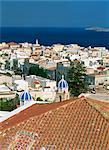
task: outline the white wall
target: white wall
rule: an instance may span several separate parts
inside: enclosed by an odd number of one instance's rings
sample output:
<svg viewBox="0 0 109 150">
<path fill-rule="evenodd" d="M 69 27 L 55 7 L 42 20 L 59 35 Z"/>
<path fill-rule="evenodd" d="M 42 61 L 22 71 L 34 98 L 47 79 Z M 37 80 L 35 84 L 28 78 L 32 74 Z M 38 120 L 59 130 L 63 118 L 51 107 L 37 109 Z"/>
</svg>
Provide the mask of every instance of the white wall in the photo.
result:
<svg viewBox="0 0 109 150">
<path fill-rule="evenodd" d="M 5 82 L 11 84 L 12 82 L 12 77 L 11 77 L 4 75 L 0 75 L 0 84 L 1 84 Z"/>
<path fill-rule="evenodd" d="M 39 97 L 43 100 L 45 101 L 46 99 L 51 102 L 53 102 L 54 101 L 56 96 L 56 92 L 51 92 L 47 91 L 49 92 L 45 91 L 31 91 L 31 95 L 36 99 Z"/>
<path fill-rule="evenodd" d="M 102 83 L 109 84 L 109 75 L 96 75 L 95 78 L 95 85 L 99 85 L 99 83 Z M 106 82 L 106 80 L 107 80 L 107 81 Z"/>
</svg>

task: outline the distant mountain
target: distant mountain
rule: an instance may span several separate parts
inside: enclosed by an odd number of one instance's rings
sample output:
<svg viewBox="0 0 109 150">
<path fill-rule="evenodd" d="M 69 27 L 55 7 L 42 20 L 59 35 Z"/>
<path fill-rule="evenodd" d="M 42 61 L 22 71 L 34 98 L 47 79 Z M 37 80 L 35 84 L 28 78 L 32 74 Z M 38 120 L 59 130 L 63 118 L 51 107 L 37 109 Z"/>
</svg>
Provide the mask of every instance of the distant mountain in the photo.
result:
<svg viewBox="0 0 109 150">
<path fill-rule="evenodd" d="M 97 27 L 88 27 L 90 28 L 85 28 L 85 30 L 90 30 L 98 32 L 109 32 L 109 28 L 105 28 Z"/>
</svg>

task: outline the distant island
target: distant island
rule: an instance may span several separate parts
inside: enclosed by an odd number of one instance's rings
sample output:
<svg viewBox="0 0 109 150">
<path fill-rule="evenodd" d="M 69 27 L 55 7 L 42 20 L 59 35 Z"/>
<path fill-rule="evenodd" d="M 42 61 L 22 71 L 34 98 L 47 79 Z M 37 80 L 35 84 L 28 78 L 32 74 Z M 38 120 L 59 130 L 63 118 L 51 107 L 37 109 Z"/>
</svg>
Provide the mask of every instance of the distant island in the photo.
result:
<svg viewBox="0 0 109 150">
<path fill-rule="evenodd" d="M 90 30 L 98 32 L 109 32 L 109 28 L 105 28 L 97 27 L 90 27 L 85 29 L 86 30 Z"/>
</svg>

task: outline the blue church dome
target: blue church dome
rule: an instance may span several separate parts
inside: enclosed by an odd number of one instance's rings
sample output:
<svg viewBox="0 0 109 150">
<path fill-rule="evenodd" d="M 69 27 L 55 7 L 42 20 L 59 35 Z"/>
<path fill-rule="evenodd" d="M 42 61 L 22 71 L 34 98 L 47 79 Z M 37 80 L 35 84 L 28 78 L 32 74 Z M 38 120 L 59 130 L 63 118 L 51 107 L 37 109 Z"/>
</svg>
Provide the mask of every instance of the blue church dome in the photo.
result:
<svg viewBox="0 0 109 150">
<path fill-rule="evenodd" d="M 28 91 L 24 91 L 20 96 L 20 100 L 23 101 L 28 101 L 32 100 L 32 96 L 31 95 Z"/>
<path fill-rule="evenodd" d="M 59 81 L 58 85 L 58 89 L 67 89 L 68 88 L 68 84 L 66 80 L 64 80 L 64 76 L 61 77 L 63 78 Z"/>
</svg>

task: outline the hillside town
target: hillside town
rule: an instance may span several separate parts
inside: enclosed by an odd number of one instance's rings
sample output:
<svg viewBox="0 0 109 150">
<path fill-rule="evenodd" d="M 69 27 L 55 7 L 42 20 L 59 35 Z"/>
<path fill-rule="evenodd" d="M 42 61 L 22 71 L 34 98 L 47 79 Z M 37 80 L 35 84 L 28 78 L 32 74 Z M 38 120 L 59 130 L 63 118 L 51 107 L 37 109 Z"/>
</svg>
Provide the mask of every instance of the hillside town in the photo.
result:
<svg viewBox="0 0 109 150">
<path fill-rule="evenodd" d="M 104 47 L 82 47 L 77 44 L 71 44 L 67 45 L 59 44 L 54 44 L 50 46 L 45 46 L 40 44 L 36 38 L 36 43 L 34 44 L 26 42 L 24 43 L 17 43 L 13 42 L 7 43 L 4 42 L 0 43 L 0 140 L 2 149 L 4 150 L 8 149 L 13 150 L 21 149 L 21 150 L 29 148 L 34 149 L 46 150 L 50 149 L 63 150 L 67 150 L 86 149 L 90 150 L 98 148 L 108 150 L 109 146 L 109 103 L 109 50 Z M 69 72 L 69 68 L 71 68 L 71 63 L 76 61 L 83 65 L 85 69 L 85 80 L 87 83 L 88 88 L 87 93 L 83 92 L 76 96 L 70 92 L 68 77 Z M 86 124 L 84 126 L 84 130 L 81 128 L 85 120 Z M 76 125 L 75 128 L 72 128 L 71 124 Z M 63 129 L 60 131 L 60 126 L 61 124 Z M 72 110 L 75 112 L 71 116 Z M 88 137 L 89 130 L 91 132 Z M 65 136 L 67 138 L 61 138 Z M 102 139 L 98 139 L 99 136 Z M 65 128 L 65 131 L 62 130 Z M 95 132 L 95 128 L 97 131 Z M 60 134 L 58 135 L 58 131 Z M 80 120 L 79 122 L 78 117 Z"/>
<path fill-rule="evenodd" d="M 4 90 L 12 92 L 16 90 L 20 92 L 20 91 L 28 89 L 32 91 L 32 95 L 36 100 L 35 93 L 35 89 L 38 93 L 38 97 L 43 97 L 40 91 L 46 92 L 53 93 L 57 90 L 57 85 L 63 74 L 65 81 L 67 77 L 68 70 L 70 66 L 70 62 L 77 60 L 82 63 L 86 67 L 86 71 L 88 84 L 89 86 L 93 86 L 95 89 L 100 88 L 108 90 L 109 86 L 109 50 L 104 47 L 90 47 L 90 46 L 86 48 L 80 46 L 76 44 L 65 45 L 59 44 L 55 44 L 51 46 L 43 46 L 38 43 L 37 39 L 35 44 L 27 43 L 17 43 L 13 42 L 7 43 L 1 43 L 0 46 L 0 77 L 1 91 Z M 34 75 L 34 72 L 29 73 L 31 67 L 37 67 L 42 68 L 47 71 L 46 72 L 47 74 L 46 79 Z M 55 94 L 50 94 L 51 96 L 51 100 L 50 99 L 50 95 L 49 98 L 42 98 L 44 101 L 47 99 L 47 101 L 53 101 L 55 100 Z"/>
</svg>

